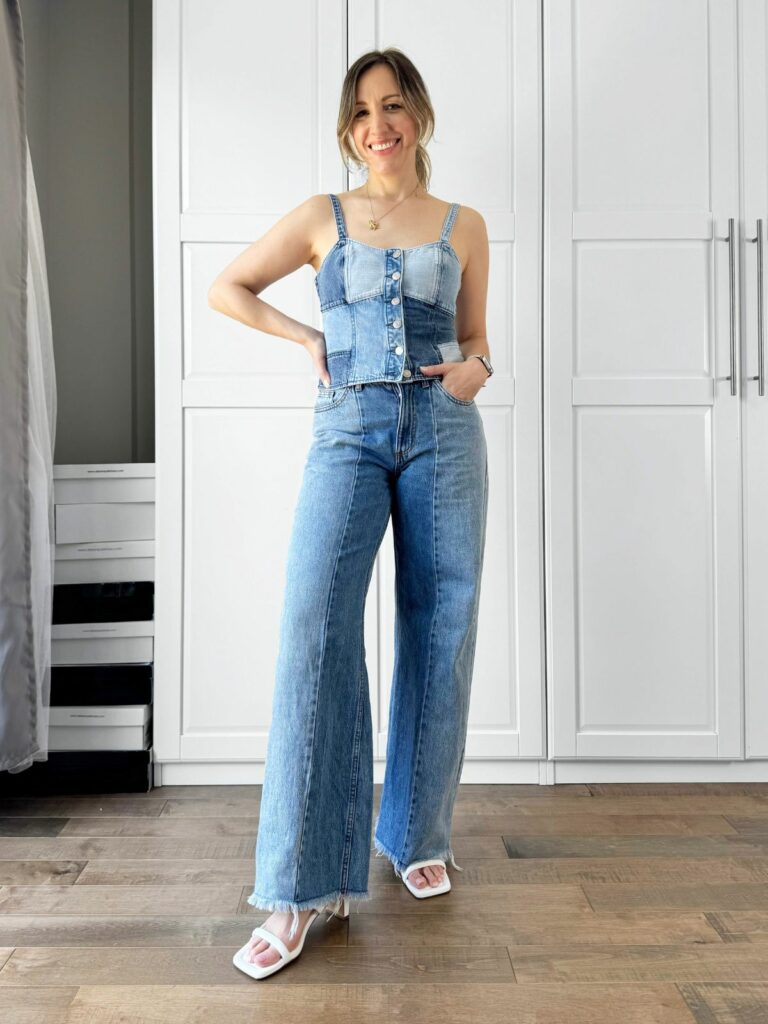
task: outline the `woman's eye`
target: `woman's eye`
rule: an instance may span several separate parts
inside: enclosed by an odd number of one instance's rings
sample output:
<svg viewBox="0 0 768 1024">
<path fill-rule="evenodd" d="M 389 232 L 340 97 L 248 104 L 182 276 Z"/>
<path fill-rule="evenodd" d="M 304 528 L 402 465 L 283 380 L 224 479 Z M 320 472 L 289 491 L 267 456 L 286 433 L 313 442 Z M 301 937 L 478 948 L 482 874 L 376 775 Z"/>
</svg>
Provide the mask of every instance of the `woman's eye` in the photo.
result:
<svg viewBox="0 0 768 1024">
<path fill-rule="evenodd" d="M 401 110 L 401 105 L 397 103 L 386 104 L 387 107 L 393 107 Z M 362 114 L 368 113 L 364 110 L 360 110 L 355 116 L 357 118 Z"/>
</svg>

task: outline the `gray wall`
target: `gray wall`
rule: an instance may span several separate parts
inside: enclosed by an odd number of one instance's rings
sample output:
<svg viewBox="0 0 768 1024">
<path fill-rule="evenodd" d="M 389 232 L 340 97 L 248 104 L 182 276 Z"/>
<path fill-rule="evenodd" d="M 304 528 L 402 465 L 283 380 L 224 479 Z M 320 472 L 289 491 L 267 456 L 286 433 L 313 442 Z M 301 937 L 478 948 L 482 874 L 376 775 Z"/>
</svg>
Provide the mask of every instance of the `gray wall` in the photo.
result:
<svg viewBox="0 0 768 1024">
<path fill-rule="evenodd" d="M 58 404 L 55 463 L 154 462 L 154 399 L 151 128 L 152 42 L 152 0 L 20 0 L 25 42 L 27 130 L 41 209 L 50 293 Z"/>
</svg>

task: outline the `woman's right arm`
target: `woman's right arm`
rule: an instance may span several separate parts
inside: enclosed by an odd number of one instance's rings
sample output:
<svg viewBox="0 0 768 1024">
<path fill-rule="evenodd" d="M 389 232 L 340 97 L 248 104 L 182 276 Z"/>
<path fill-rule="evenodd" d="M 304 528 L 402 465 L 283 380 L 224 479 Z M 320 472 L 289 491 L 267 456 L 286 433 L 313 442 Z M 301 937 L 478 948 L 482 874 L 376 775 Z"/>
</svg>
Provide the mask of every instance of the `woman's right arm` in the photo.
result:
<svg viewBox="0 0 768 1024">
<path fill-rule="evenodd" d="M 327 383 L 331 383 L 325 364 L 324 339 L 322 332 L 288 316 L 258 297 L 259 292 L 311 261 L 313 257 L 313 241 L 328 209 L 327 196 L 314 195 L 287 214 L 221 271 L 208 290 L 208 304 L 211 308 L 260 331 L 285 338 L 307 347 L 320 377 Z"/>
</svg>

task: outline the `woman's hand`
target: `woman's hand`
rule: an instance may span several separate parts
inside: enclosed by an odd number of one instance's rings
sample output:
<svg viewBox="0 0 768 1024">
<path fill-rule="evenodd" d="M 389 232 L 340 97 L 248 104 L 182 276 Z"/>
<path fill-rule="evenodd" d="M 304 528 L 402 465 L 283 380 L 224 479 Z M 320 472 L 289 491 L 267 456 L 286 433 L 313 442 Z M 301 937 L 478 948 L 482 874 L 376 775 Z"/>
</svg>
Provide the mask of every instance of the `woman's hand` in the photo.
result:
<svg viewBox="0 0 768 1024">
<path fill-rule="evenodd" d="M 481 360 L 473 358 L 469 358 L 462 362 L 450 362 L 423 366 L 419 367 L 419 371 L 428 376 L 442 376 L 442 385 L 449 393 L 463 401 L 472 401 L 489 376 Z"/>
<path fill-rule="evenodd" d="M 305 348 L 309 354 L 316 372 L 317 377 L 321 379 L 324 384 L 329 387 L 331 384 L 331 378 L 327 368 L 326 353 L 326 346 L 324 334 L 322 331 L 312 328 L 309 337 L 303 343 Z"/>
</svg>

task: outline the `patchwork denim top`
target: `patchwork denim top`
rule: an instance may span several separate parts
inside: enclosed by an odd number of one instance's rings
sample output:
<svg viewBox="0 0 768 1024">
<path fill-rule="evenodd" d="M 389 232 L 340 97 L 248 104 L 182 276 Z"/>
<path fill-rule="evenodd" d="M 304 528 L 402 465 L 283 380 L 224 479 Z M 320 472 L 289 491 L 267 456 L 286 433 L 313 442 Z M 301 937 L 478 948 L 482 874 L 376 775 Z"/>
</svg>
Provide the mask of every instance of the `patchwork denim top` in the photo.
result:
<svg viewBox="0 0 768 1024">
<path fill-rule="evenodd" d="M 409 248 L 378 248 L 348 237 L 338 196 L 330 194 L 339 238 L 323 261 L 315 279 L 321 310 L 331 388 L 376 381 L 407 382 L 431 378 L 419 372 L 419 366 L 464 361 L 455 330 L 456 301 L 461 284 L 461 263 L 448 239 L 460 205 L 453 203 L 446 214 L 440 240 Z"/>
</svg>

